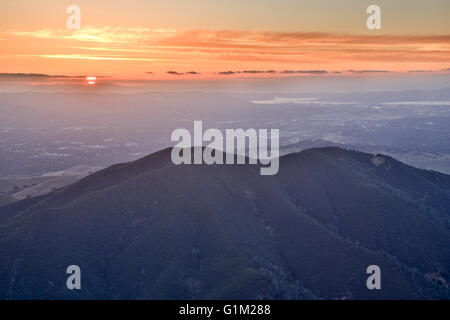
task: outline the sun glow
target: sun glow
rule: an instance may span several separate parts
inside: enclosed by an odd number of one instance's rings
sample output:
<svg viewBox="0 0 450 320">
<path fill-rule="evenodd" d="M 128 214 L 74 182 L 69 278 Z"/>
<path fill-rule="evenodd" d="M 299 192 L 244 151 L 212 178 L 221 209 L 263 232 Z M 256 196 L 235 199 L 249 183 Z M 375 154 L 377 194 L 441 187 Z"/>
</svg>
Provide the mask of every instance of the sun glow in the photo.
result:
<svg viewBox="0 0 450 320">
<path fill-rule="evenodd" d="M 93 85 L 96 84 L 96 79 L 98 79 L 94 76 L 89 76 L 85 78 L 87 79 L 86 80 L 89 85 Z"/>
</svg>

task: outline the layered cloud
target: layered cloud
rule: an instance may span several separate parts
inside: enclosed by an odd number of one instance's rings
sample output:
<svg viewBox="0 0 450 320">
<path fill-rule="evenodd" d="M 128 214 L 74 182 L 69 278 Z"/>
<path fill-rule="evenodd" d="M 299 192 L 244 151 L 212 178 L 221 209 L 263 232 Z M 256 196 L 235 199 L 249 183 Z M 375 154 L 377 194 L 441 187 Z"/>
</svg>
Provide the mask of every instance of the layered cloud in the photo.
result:
<svg viewBox="0 0 450 320">
<path fill-rule="evenodd" d="M 353 73 L 363 74 L 366 73 L 387 73 L 391 71 L 387 70 L 348 70 L 348 72 Z"/>
<path fill-rule="evenodd" d="M 201 74 L 195 71 L 182 72 L 172 71 L 167 71 L 166 73 L 170 75 L 178 75 L 176 76 L 183 75 L 198 75 Z"/>
<path fill-rule="evenodd" d="M 326 74 L 329 72 L 325 70 L 284 70 L 280 73 L 287 74 Z"/>
<path fill-rule="evenodd" d="M 110 69 L 106 64 L 116 63 L 117 69 L 142 74 L 142 66 L 147 63 L 156 73 L 174 76 L 207 74 L 226 75 L 268 76 L 272 74 L 287 75 L 317 75 L 331 73 L 335 70 L 346 70 L 350 73 L 363 74 L 397 71 L 446 69 L 450 58 L 450 35 L 358 35 L 323 33 L 275 32 L 236 30 L 191 30 L 155 29 L 143 27 L 105 27 L 86 26 L 79 30 L 45 29 L 32 31 L 14 30 L 7 30 L 0 36 L 8 38 L 8 43 L 21 43 L 20 51 L 12 45 L 0 57 L 7 59 L 56 59 L 79 60 L 78 65 L 90 61 L 97 61 L 99 71 Z M 29 38 L 36 39 L 39 46 L 26 46 Z M 179 71 L 164 72 L 172 67 Z M 200 71 L 190 71 L 192 67 Z"/>
<path fill-rule="evenodd" d="M 84 78 L 84 76 L 59 75 L 39 74 L 35 73 L 0 73 L 0 79 L 67 79 L 71 78 L 73 79 Z"/>
<path fill-rule="evenodd" d="M 105 26 L 103 27 L 87 26 L 74 31 L 66 29 L 44 29 L 32 31 L 8 30 L 4 33 L 25 37 L 29 37 L 45 39 L 54 39 L 75 40 L 85 42 L 92 42 L 108 44 L 116 44 L 121 43 L 125 44 L 156 40 L 162 35 L 166 37 L 175 31 L 168 29 L 153 29 L 141 27 L 132 27 L 128 28 L 124 27 L 119 27 Z"/>
</svg>

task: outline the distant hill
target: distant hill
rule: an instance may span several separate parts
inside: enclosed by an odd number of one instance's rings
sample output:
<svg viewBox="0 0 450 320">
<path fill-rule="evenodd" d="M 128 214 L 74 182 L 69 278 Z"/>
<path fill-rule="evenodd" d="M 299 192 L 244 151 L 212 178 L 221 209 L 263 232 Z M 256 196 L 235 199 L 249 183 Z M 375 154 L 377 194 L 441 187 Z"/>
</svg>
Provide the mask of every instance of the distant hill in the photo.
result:
<svg viewBox="0 0 450 320">
<path fill-rule="evenodd" d="M 274 176 L 260 176 L 258 165 L 172 165 L 169 148 L 133 162 L 114 165 L 46 195 L 25 199 L 0 208 L 0 299 L 224 299 L 313 299 L 317 298 L 338 299 L 448 299 L 450 295 L 450 176 L 407 166 L 388 156 L 374 155 L 332 147 L 305 150 L 280 157 L 280 172 Z M 70 291 L 66 287 L 66 267 L 73 264 L 80 265 L 82 272 L 82 289 Z M 368 290 L 366 286 L 366 267 L 374 264 L 380 266 L 382 273 L 382 290 Z"/>
<path fill-rule="evenodd" d="M 19 199 L 43 195 L 48 193 L 54 190 L 68 185 L 103 168 L 97 167 L 84 165 L 79 165 L 68 169 L 54 172 L 50 172 L 39 176 L 15 178 L 8 178 L 0 179 L 0 195 L 6 196 L 9 195 Z"/>
<path fill-rule="evenodd" d="M 316 148 L 331 147 L 329 146 L 335 147 L 339 147 L 343 148 L 346 146 L 344 145 L 328 141 L 321 139 L 307 139 L 305 140 L 301 140 L 297 142 L 284 145 L 280 146 L 280 156 L 286 155 L 292 153 L 296 153 L 307 149 Z"/>
<path fill-rule="evenodd" d="M 89 174 L 91 174 L 104 168 L 101 168 L 103 167 L 84 165 L 78 165 L 64 170 L 46 173 L 42 175 L 46 177 L 49 176 L 53 177 L 60 176 L 85 176 Z"/>
<path fill-rule="evenodd" d="M 36 177 L 14 178 L 8 178 L 0 179 L 0 194 L 7 194 L 12 195 L 12 194 L 39 184 L 51 179 L 51 177 L 37 176 Z"/>
</svg>

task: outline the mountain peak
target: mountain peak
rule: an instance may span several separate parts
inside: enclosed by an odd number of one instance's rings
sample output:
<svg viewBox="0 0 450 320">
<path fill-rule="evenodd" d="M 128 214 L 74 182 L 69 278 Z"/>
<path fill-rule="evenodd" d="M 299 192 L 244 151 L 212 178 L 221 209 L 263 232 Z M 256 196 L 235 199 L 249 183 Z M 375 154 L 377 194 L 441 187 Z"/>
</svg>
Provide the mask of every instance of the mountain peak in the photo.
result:
<svg viewBox="0 0 450 320">
<path fill-rule="evenodd" d="M 171 148 L 165 149 L 135 161 L 111 166 L 45 196 L 28 199 L 0 208 L 2 236 L 0 240 L 0 298 L 89 298 L 214 299 L 263 298 L 299 299 L 311 297 L 336 298 L 441 298 L 448 295 L 448 289 L 424 276 L 432 273 L 447 281 L 450 259 L 446 246 L 450 243 L 448 217 L 450 176 L 412 168 L 386 156 L 369 154 L 335 147 L 325 147 L 306 150 L 281 157 L 279 174 L 262 177 L 253 165 L 173 165 L 170 159 Z M 67 290 L 64 285 L 49 285 L 65 283 L 65 267 L 73 264 L 80 265 L 86 285 L 77 293 Z M 385 280 L 382 290 L 366 290 L 366 267 L 374 264 L 381 267 Z M 13 273 L 16 285 L 11 283 Z"/>
</svg>

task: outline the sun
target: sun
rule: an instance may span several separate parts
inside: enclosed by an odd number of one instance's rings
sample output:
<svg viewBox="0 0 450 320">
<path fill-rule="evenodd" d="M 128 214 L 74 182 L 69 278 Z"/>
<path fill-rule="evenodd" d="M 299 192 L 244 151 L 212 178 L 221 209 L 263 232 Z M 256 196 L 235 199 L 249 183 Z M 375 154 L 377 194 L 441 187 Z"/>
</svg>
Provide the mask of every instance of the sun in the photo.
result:
<svg viewBox="0 0 450 320">
<path fill-rule="evenodd" d="M 96 84 L 96 79 L 98 79 L 94 76 L 89 76 L 85 78 L 87 79 L 86 80 L 89 85 L 93 85 Z"/>
</svg>

